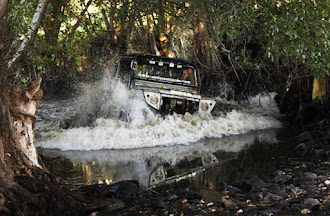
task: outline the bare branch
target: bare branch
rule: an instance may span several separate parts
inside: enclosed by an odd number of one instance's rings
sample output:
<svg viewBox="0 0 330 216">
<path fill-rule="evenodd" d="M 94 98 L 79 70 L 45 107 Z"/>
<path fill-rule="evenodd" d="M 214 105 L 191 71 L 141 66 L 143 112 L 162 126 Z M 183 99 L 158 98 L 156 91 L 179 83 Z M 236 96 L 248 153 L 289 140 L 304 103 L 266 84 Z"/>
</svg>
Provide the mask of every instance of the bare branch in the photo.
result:
<svg viewBox="0 0 330 216">
<path fill-rule="evenodd" d="M 50 0 L 40 0 L 36 9 L 36 11 L 34 14 L 26 36 L 20 45 L 16 52 L 13 56 L 11 60 L 9 60 L 8 64 L 8 68 L 9 70 L 12 66 L 20 56 L 22 52 L 25 48 L 27 44 L 31 39 L 33 35 L 34 31 L 35 33 L 39 26 L 39 25 L 42 15 L 42 13 L 46 7 L 49 1 Z"/>
</svg>

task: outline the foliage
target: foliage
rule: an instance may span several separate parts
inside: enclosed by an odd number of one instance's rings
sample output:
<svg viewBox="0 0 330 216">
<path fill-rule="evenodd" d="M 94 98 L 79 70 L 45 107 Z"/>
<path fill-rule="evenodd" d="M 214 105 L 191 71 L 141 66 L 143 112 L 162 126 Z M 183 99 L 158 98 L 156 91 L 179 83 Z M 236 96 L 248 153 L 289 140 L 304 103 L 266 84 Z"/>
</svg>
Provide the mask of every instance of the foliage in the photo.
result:
<svg viewBox="0 0 330 216">
<path fill-rule="evenodd" d="M 180 1 L 111 0 L 107 1 L 99 0 L 95 1 L 87 0 L 50 0 L 42 24 L 33 42 L 26 51 L 20 67 L 27 67 L 23 72 L 18 69 L 20 75 L 24 74 L 31 79 L 41 73 L 50 77 L 65 73 L 68 68 L 82 71 L 86 65 L 85 61 L 96 42 L 103 50 L 105 46 L 110 46 L 108 51 L 115 50 L 119 52 L 143 52 L 181 57 L 196 62 L 208 76 L 215 76 L 217 79 L 210 79 L 210 84 L 223 80 L 231 82 L 242 91 L 250 91 L 255 85 L 272 87 L 276 90 L 283 89 L 283 85 L 293 80 L 314 75 L 318 78 L 329 74 L 329 40 L 328 19 L 329 3 L 325 0 L 283 0 L 241 1 L 237 0 L 221 1 L 214 0 L 202 1 L 198 0 Z M 38 0 L 32 1 L 11 1 L 8 25 L 13 50 L 24 36 Z"/>
</svg>

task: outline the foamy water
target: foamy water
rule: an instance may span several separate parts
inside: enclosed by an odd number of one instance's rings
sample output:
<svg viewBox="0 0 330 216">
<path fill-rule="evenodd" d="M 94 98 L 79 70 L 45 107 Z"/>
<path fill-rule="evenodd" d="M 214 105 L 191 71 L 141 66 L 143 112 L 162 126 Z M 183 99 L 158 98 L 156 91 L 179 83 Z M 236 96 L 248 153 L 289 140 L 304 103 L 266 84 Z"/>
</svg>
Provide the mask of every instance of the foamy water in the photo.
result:
<svg viewBox="0 0 330 216">
<path fill-rule="evenodd" d="M 37 146 L 42 148 L 66 150 L 90 150 L 113 149 L 129 149 L 159 146 L 171 146 L 181 144 L 188 145 L 206 138 L 219 138 L 232 135 L 241 134 L 256 130 L 281 127 L 279 111 L 274 100 L 275 94 L 271 93 L 260 94 L 241 102 L 227 101 L 217 97 L 218 105 L 216 109 L 217 116 L 206 114 L 196 114 L 174 115 L 162 117 L 153 113 L 144 100 L 140 91 L 129 91 L 120 83 L 114 82 L 105 78 L 101 83 L 84 86 L 85 92 L 73 103 L 52 104 L 46 102 L 44 106 L 47 111 L 41 110 L 43 118 L 38 120 L 37 127 Z M 75 123 L 72 128 L 62 130 L 60 122 L 66 118 Z M 231 104 L 230 109 L 222 110 L 220 104 Z M 122 116 L 129 120 L 123 122 Z"/>
<path fill-rule="evenodd" d="M 253 144 L 257 141 L 269 144 L 273 144 L 278 142 L 275 130 L 264 130 L 253 133 L 253 132 L 246 134 L 227 137 L 220 139 L 206 139 L 197 142 L 191 145 L 184 145 L 162 146 L 147 148 L 138 148 L 122 150 L 83 151 L 66 151 L 64 152 L 56 150 L 45 150 L 46 153 L 55 157 L 60 155 L 70 159 L 73 162 L 92 162 L 94 161 L 98 164 L 103 166 L 105 165 L 109 166 L 119 164 L 140 163 L 144 163 L 149 160 L 155 160 L 159 163 L 167 163 L 174 165 L 186 158 L 196 158 L 219 151 L 223 151 L 236 153 L 247 148 L 248 146 Z"/>
</svg>

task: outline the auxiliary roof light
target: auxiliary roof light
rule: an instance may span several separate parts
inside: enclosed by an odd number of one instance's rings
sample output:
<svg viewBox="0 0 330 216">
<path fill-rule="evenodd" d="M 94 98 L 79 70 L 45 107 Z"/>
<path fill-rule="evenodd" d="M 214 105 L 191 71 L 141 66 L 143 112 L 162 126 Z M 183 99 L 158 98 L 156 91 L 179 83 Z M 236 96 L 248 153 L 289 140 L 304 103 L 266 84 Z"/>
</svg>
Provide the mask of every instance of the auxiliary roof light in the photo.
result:
<svg viewBox="0 0 330 216">
<path fill-rule="evenodd" d="M 169 67 L 173 68 L 174 67 L 174 63 L 172 61 L 169 65 Z"/>
<path fill-rule="evenodd" d="M 179 69 L 182 68 L 182 65 L 177 65 L 178 70 Z"/>
<path fill-rule="evenodd" d="M 157 63 L 153 60 L 149 60 L 149 64 L 154 64 Z"/>
<path fill-rule="evenodd" d="M 159 66 L 163 66 L 164 64 L 164 62 L 160 61 L 158 64 Z"/>
</svg>

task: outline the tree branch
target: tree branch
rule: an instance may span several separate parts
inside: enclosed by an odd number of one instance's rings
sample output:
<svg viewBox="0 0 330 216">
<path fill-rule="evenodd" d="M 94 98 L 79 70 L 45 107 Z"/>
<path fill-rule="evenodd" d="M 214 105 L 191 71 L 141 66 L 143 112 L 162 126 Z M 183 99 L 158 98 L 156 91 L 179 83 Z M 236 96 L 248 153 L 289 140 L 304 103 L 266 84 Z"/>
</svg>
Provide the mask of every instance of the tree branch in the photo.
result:
<svg viewBox="0 0 330 216">
<path fill-rule="evenodd" d="M 71 38 L 74 34 L 76 30 L 79 26 L 82 20 L 84 15 L 88 9 L 92 2 L 92 0 L 90 0 L 87 4 L 83 11 L 80 14 L 75 25 L 72 28 L 68 38 Z"/>
<path fill-rule="evenodd" d="M 42 13 L 45 9 L 49 1 L 50 0 L 40 0 L 36 9 L 36 11 L 33 16 L 27 35 L 22 42 L 16 52 L 13 56 L 11 60 L 8 61 L 8 68 L 9 70 L 12 66 L 20 56 L 22 52 L 25 48 L 27 44 L 31 39 L 33 35 L 33 34 L 38 28 L 42 15 Z"/>
</svg>

